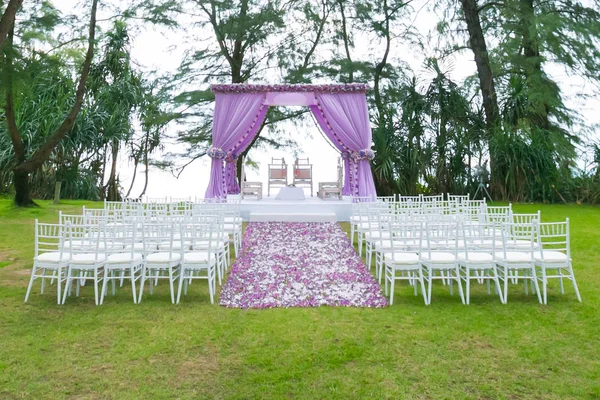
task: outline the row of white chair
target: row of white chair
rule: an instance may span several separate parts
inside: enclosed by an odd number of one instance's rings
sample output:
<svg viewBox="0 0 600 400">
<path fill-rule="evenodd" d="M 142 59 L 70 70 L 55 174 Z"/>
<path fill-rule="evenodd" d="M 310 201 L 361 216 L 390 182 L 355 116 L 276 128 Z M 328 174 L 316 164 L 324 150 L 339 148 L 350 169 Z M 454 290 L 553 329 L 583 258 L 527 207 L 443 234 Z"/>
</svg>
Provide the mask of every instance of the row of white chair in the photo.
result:
<svg viewBox="0 0 600 400">
<path fill-rule="evenodd" d="M 231 237 L 236 253 L 241 245 L 241 220 L 234 204 L 216 206 L 203 203 L 189 208 L 189 212 L 148 215 L 122 213 L 114 209 L 84 210 L 82 215 L 61 214 L 59 224 L 43 224 L 36 220 L 35 227 L 35 254 L 31 277 L 25 300 L 28 301 L 34 281 L 41 277 L 43 294 L 47 279 L 57 282 L 57 303 L 64 303 L 73 283 L 77 284 L 76 295 L 86 280 L 93 280 L 96 305 L 103 302 L 108 283 L 112 281 L 113 294 L 115 290 L 115 281 L 131 280 L 133 301 L 141 301 L 145 282 L 150 282 L 150 292 L 159 279 L 169 279 L 172 303 L 176 301 L 173 284 L 180 278 L 177 299 L 179 303 L 182 287 L 187 293 L 187 286 L 194 278 L 208 279 L 210 299 L 213 303 L 217 278 L 220 284 L 230 261 L 229 243 Z M 136 290 L 136 284 L 140 280 L 139 295 Z M 98 285 L 102 282 L 103 288 L 99 290 Z"/>
<path fill-rule="evenodd" d="M 566 222 L 541 223 L 540 212 L 533 214 L 515 214 L 510 207 L 484 207 L 472 218 L 457 218 L 455 214 L 406 212 L 405 208 L 392 201 L 363 202 L 354 210 L 361 210 L 353 218 L 352 222 L 358 235 L 359 254 L 362 250 L 363 238 L 366 245 L 366 264 L 371 265 L 372 254 L 375 253 L 375 273 L 381 283 L 385 271 L 386 295 L 391 285 L 390 303 L 393 303 L 394 284 L 395 280 L 409 280 L 417 294 L 417 286 L 421 286 L 425 303 L 430 304 L 432 281 L 438 279 L 448 284 L 457 283 L 463 303 L 469 304 L 471 280 L 488 283 L 493 282 L 503 304 L 508 300 L 508 282 L 524 281 L 526 292 L 529 284 L 541 303 L 547 304 L 547 279 L 556 278 L 560 280 L 560 291 L 564 293 L 563 279 L 571 280 L 578 300 L 581 301 L 572 267 L 568 218 Z M 462 281 L 466 286 L 466 297 L 462 289 Z M 504 286 L 500 291 L 500 280 Z"/>
</svg>

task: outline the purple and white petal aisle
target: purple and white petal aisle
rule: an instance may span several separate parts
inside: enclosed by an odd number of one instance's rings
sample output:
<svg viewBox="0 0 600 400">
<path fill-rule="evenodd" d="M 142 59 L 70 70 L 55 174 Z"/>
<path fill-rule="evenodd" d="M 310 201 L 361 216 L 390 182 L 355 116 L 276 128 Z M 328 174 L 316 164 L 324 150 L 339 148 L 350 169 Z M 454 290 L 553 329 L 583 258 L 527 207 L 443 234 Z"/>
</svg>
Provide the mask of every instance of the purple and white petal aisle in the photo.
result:
<svg viewBox="0 0 600 400">
<path fill-rule="evenodd" d="M 387 303 L 381 292 L 380 287 L 356 253 L 346 235 L 337 223 L 299 223 L 265 222 L 263 223 L 250 223 L 246 229 L 241 257 L 233 265 L 229 278 L 223 287 L 220 298 L 220 304 L 227 307 L 244 308 L 299 307 L 336 306 L 367 307 L 385 307 Z"/>
</svg>

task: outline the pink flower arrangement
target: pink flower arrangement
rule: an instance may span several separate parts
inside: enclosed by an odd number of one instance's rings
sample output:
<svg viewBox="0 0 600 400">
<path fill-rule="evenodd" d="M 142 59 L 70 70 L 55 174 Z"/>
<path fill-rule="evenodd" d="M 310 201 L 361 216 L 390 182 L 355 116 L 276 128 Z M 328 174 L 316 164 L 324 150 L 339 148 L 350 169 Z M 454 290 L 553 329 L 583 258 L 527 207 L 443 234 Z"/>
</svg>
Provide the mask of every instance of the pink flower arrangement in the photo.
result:
<svg viewBox="0 0 600 400">
<path fill-rule="evenodd" d="M 227 307 L 245 308 L 343 306 L 352 307 L 385 307 L 387 303 L 381 292 L 380 287 L 356 253 L 340 226 L 334 223 L 299 223 L 265 222 L 267 223 L 250 223 L 246 231 L 241 255 L 232 267 L 231 273 L 221 292 L 220 304 Z"/>
</svg>

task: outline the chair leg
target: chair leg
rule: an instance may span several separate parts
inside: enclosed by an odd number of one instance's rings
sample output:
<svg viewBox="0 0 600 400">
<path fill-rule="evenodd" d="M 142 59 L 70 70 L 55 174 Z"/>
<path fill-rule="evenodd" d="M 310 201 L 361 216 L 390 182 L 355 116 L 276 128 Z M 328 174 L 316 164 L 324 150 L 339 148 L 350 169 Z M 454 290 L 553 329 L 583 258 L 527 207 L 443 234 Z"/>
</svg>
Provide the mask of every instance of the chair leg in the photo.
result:
<svg viewBox="0 0 600 400">
<path fill-rule="evenodd" d="M 94 290 L 95 304 L 98 305 L 99 303 L 98 281 L 98 270 L 96 267 L 94 270 L 94 274 L 93 278 L 94 282 Z M 114 284 L 114 279 L 113 282 Z"/>
<path fill-rule="evenodd" d="M 35 279 L 35 276 L 37 268 L 35 265 L 32 267 L 32 271 L 28 287 L 25 298 L 24 302 L 27 303 L 28 299 L 30 295 L 33 283 Z"/>
<path fill-rule="evenodd" d="M 137 304 L 137 295 L 135 281 L 136 280 L 135 273 L 135 268 L 136 267 L 132 266 L 130 268 L 130 275 L 132 290 L 133 300 L 134 304 Z"/>
<path fill-rule="evenodd" d="M 391 278 L 390 287 L 390 305 L 393 305 L 394 292 L 395 288 L 395 283 L 396 279 L 395 275 L 395 271 L 393 271 L 393 274 Z"/>
<path fill-rule="evenodd" d="M 571 265 L 569 264 L 570 280 L 571 278 L 572 282 L 576 296 L 579 302 L 583 302 L 582 301 L 578 287 L 575 277 L 574 272 Z"/>
<path fill-rule="evenodd" d="M 72 269 L 69 267 L 67 270 L 67 276 L 65 281 L 65 285 L 64 292 L 62 300 L 62 304 L 65 304 L 67 294 L 70 292 L 70 288 L 72 284 Z M 57 285 L 58 296 L 60 296 L 60 276 L 58 279 L 58 287 Z M 59 301 L 58 305 L 59 303 L 60 305 L 60 299 Z M 78 282 L 79 284 L 79 280 L 77 280 Z"/>
<path fill-rule="evenodd" d="M 104 277 L 102 285 L 102 287 L 100 295 L 100 303 L 98 304 L 102 305 L 104 300 L 105 294 L 107 290 L 107 286 L 109 277 L 109 272 L 107 268 L 105 266 L 104 271 Z"/>
<path fill-rule="evenodd" d="M 176 304 L 179 304 L 181 296 L 183 283 L 184 283 L 185 279 L 184 279 L 186 271 L 185 267 L 182 266 L 180 270 L 180 277 L 178 285 L 178 290 Z"/>
<path fill-rule="evenodd" d="M 173 286 L 174 281 L 173 274 L 173 267 L 169 267 L 168 271 L 169 275 L 169 277 L 170 291 L 172 304 L 175 304 L 174 285 Z"/>
<path fill-rule="evenodd" d="M 142 269 L 140 277 L 140 287 L 139 291 L 138 304 L 140 303 L 142 299 L 143 293 L 144 284 L 146 279 L 146 266 L 145 263 L 142 267 Z"/>
<path fill-rule="evenodd" d="M 540 291 L 537 276 L 535 269 L 535 265 L 531 270 L 533 283 L 534 283 L 534 288 L 536 292 L 538 299 L 541 304 L 545 304 L 543 301 Z M 543 277 L 544 295 L 546 292 L 546 284 L 545 271 L 543 268 Z"/>
<path fill-rule="evenodd" d="M 419 275 L 419 279 L 421 286 L 423 296 L 425 304 L 426 305 L 430 304 L 428 303 L 424 279 L 423 276 L 422 270 L 419 270 L 418 275 Z"/>
<path fill-rule="evenodd" d="M 471 304 L 470 303 L 470 280 L 471 282 L 470 275 L 470 270 L 467 266 L 467 268 L 465 268 L 465 283 L 466 287 L 465 300 L 467 305 Z M 460 285 L 460 275 L 459 277 L 459 287 Z"/>
</svg>

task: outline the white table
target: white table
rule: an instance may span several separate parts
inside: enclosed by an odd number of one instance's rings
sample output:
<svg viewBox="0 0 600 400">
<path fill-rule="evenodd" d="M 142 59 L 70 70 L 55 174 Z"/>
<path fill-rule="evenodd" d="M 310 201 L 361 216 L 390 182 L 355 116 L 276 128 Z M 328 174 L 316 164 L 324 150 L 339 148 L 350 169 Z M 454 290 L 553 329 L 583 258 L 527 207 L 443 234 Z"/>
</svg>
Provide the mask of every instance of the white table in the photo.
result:
<svg viewBox="0 0 600 400">
<path fill-rule="evenodd" d="M 276 197 L 276 200 L 305 200 L 304 190 L 299 187 L 282 187 Z"/>
</svg>

